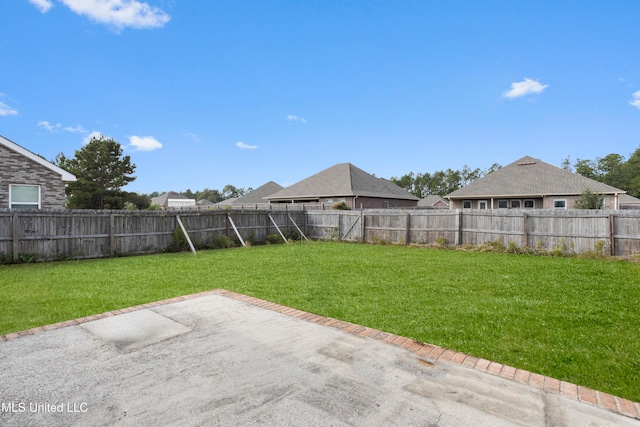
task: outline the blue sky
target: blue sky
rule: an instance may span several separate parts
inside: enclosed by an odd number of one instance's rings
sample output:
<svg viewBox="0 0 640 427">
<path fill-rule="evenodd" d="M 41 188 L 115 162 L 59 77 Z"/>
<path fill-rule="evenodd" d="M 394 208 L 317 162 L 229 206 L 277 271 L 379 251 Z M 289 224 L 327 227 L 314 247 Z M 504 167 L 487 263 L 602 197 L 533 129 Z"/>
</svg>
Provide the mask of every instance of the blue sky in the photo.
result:
<svg viewBox="0 0 640 427">
<path fill-rule="evenodd" d="M 222 189 L 226 184 L 253 189 L 272 179 L 285 187 L 337 163 L 349 162 L 382 178 L 468 166 L 486 169 L 494 163 L 505 165 L 528 155 L 559 166 L 564 158 L 595 159 L 614 152 L 627 157 L 640 146 L 640 1 L 409 1 L 338 1 L 36 0 L 10 0 L 0 4 L 0 130 L 1 135 L 51 160 L 60 151 L 71 157 L 95 132 L 119 141 L 137 166 L 137 180 L 125 189 L 138 192 Z"/>
</svg>

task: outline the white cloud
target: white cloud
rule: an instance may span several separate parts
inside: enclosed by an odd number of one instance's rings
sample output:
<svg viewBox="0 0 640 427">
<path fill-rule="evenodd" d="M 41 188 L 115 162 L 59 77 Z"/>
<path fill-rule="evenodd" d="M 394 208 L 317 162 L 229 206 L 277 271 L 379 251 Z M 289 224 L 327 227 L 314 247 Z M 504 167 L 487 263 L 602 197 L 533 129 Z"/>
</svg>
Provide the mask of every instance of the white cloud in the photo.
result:
<svg viewBox="0 0 640 427">
<path fill-rule="evenodd" d="M 633 98 L 633 100 L 629 101 L 630 105 L 640 109 L 640 91 L 637 91 L 632 94 Z"/>
<path fill-rule="evenodd" d="M 544 85 L 537 81 L 527 78 L 526 77 L 523 81 L 519 82 L 515 82 L 511 84 L 511 89 L 503 93 L 503 97 L 511 99 L 528 95 L 529 94 L 535 94 L 542 93 L 549 85 Z"/>
<path fill-rule="evenodd" d="M 8 116 L 17 115 L 18 111 L 15 109 L 9 106 L 0 100 L 0 116 Z M 4 98 L 6 96 L 4 93 L 0 93 L 0 99 Z"/>
<path fill-rule="evenodd" d="M 11 107 L 0 101 L 0 116 L 7 116 L 16 115 L 19 113 L 15 109 Z"/>
<path fill-rule="evenodd" d="M 74 133 L 88 133 L 80 124 L 74 127 L 68 126 L 64 127 L 59 123 L 54 124 L 44 120 L 37 122 L 37 126 L 43 127 L 45 129 L 50 132 L 58 132 L 59 130 L 63 130 L 67 132 Z"/>
<path fill-rule="evenodd" d="M 94 138 L 98 139 L 104 135 L 102 133 L 97 131 L 94 131 L 90 133 L 83 138 L 83 145 L 85 145 L 87 144 Z"/>
<path fill-rule="evenodd" d="M 73 133 L 86 133 L 89 131 L 86 131 L 81 125 L 77 125 L 79 126 L 73 127 L 68 126 L 64 128 L 65 131 Z"/>
<path fill-rule="evenodd" d="M 162 144 L 152 136 L 146 136 L 142 137 L 136 136 L 130 136 L 130 144 L 134 147 L 136 151 L 151 151 L 162 148 Z"/>
<path fill-rule="evenodd" d="M 51 0 L 29 0 L 30 3 L 40 10 L 41 13 L 47 13 L 53 6 L 53 4 Z"/>
<path fill-rule="evenodd" d="M 128 27 L 139 29 L 162 27 L 170 20 L 170 16 L 161 9 L 151 6 L 147 3 L 134 0 L 59 0 L 77 14 L 86 16 L 99 23 L 112 26 L 119 30 L 123 28 Z"/>
<path fill-rule="evenodd" d="M 54 124 L 49 123 L 51 122 L 45 121 L 39 121 L 36 125 L 44 128 L 50 132 L 56 132 L 61 128 L 61 124 L 60 123 Z"/>
<path fill-rule="evenodd" d="M 200 140 L 199 136 L 197 134 L 190 132 L 185 132 L 184 135 L 189 138 L 197 142 L 201 141 Z"/>
<path fill-rule="evenodd" d="M 307 121 L 303 118 L 293 115 L 289 115 L 291 114 L 287 115 L 287 120 L 290 121 L 299 121 L 303 123 L 307 123 Z"/>
<path fill-rule="evenodd" d="M 248 145 L 241 141 L 237 141 L 235 145 L 240 148 L 243 149 L 256 149 L 259 147 L 256 145 Z"/>
</svg>

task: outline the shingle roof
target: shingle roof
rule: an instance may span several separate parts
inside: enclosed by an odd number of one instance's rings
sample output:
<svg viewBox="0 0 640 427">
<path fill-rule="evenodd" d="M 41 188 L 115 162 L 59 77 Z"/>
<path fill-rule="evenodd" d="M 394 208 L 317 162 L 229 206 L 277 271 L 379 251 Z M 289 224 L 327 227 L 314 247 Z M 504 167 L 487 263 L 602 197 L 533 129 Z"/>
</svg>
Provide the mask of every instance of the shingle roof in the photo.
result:
<svg viewBox="0 0 640 427">
<path fill-rule="evenodd" d="M 518 196 L 567 195 L 579 195 L 586 189 L 603 194 L 626 193 L 624 191 L 546 163 L 532 157 L 526 156 L 504 167 L 493 172 L 478 180 L 447 195 L 448 198 L 485 197 Z"/>
<path fill-rule="evenodd" d="M 278 184 L 273 181 L 270 181 L 255 189 L 243 196 L 233 201 L 233 204 L 238 205 L 247 204 L 251 204 L 268 203 L 265 197 L 269 196 L 285 188 Z"/>
<path fill-rule="evenodd" d="M 168 199 L 185 199 L 190 200 L 189 198 L 179 193 L 171 191 L 163 193 L 159 196 L 155 197 L 151 199 L 151 205 L 153 205 L 166 206 L 168 202 Z"/>
<path fill-rule="evenodd" d="M 293 200 L 315 199 L 322 197 L 356 196 L 412 200 L 418 200 L 418 198 L 390 181 L 376 177 L 364 171 L 349 163 L 341 163 L 333 166 L 266 197 L 269 200 Z"/>
<path fill-rule="evenodd" d="M 427 195 L 426 197 L 418 201 L 418 206 L 434 206 L 440 202 L 446 204 L 444 205 L 448 205 L 449 203 L 438 195 Z"/>
<path fill-rule="evenodd" d="M 640 206 L 640 199 L 637 198 L 627 194 L 623 194 L 619 196 L 619 204 L 622 205 L 636 205 Z"/>
<path fill-rule="evenodd" d="M 231 198 L 229 198 L 216 203 L 214 204 L 217 206 L 230 206 L 239 198 L 233 197 Z"/>
<path fill-rule="evenodd" d="M 10 140 L 0 135 L 0 144 L 4 146 L 13 151 L 18 153 L 43 166 L 60 175 L 62 181 L 69 182 L 76 181 L 77 179 L 74 175 L 59 167 L 46 160 L 38 155 L 33 153 Z"/>
</svg>

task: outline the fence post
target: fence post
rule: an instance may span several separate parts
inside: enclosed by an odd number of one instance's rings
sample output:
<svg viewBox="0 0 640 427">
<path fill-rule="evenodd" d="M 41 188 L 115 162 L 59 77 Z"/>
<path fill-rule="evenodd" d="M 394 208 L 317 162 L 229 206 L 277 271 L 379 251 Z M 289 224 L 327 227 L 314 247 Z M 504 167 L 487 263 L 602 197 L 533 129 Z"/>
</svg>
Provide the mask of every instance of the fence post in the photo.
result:
<svg viewBox="0 0 640 427">
<path fill-rule="evenodd" d="M 526 212 L 522 212 L 523 216 L 523 235 L 521 241 L 521 246 L 523 247 L 527 247 L 528 245 L 528 215 Z"/>
<path fill-rule="evenodd" d="M 457 225 L 456 234 L 456 240 L 455 245 L 462 245 L 462 239 L 463 235 L 462 226 L 462 210 L 457 208 L 456 213 L 457 219 L 456 217 L 457 222 L 456 227 Z"/>
<path fill-rule="evenodd" d="M 115 255 L 115 215 L 111 213 L 110 218 L 110 228 L 109 239 L 110 257 L 114 257 Z"/>
<path fill-rule="evenodd" d="M 366 233 L 365 222 L 365 218 L 364 213 L 362 208 L 360 211 L 361 235 L 361 239 L 362 243 L 365 243 L 366 242 L 365 231 Z"/>
<path fill-rule="evenodd" d="M 338 223 L 337 228 L 338 240 L 342 240 L 341 229 L 341 215 L 339 211 L 338 212 Z"/>
<path fill-rule="evenodd" d="M 406 240 L 405 238 L 406 245 L 410 245 L 411 241 L 411 226 L 410 221 L 411 223 L 411 217 L 410 213 L 407 213 L 406 216 Z"/>
<path fill-rule="evenodd" d="M 610 254 L 611 256 L 615 256 L 615 226 L 614 228 L 615 222 L 614 216 L 611 212 L 611 214 L 609 214 L 609 230 L 610 250 Z"/>
<path fill-rule="evenodd" d="M 12 234 L 13 242 L 12 240 L 13 261 L 17 262 L 19 259 L 19 235 L 18 214 L 17 212 L 13 214 Z"/>
</svg>

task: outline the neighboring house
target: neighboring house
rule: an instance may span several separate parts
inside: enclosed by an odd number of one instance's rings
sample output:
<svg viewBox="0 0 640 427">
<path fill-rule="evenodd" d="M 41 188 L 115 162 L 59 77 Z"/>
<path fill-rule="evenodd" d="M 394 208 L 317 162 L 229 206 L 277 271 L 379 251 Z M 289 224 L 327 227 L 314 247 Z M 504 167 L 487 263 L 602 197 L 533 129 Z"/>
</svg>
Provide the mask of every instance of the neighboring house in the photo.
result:
<svg viewBox="0 0 640 427">
<path fill-rule="evenodd" d="M 424 198 L 418 201 L 418 207 L 424 208 L 445 209 L 449 209 L 449 203 L 441 197 L 437 195 L 429 195 Z"/>
<path fill-rule="evenodd" d="M 349 163 L 340 163 L 266 197 L 271 204 L 280 203 L 323 203 L 331 204 L 341 202 L 345 202 L 349 208 L 379 208 L 412 207 L 417 206 L 418 198 L 390 181 L 376 177 L 364 171 Z"/>
<path fill-rule="evenodd" d="M 66 183 L 76 181 L 75 176 L 4 137 L 0 136 L 0 208 L 23 209 L 64 209 L 66 201 L 65 189 Z"/>
<path fill-rule="evenodd" d="M 580 198 L 583 191 L 587 190 L 604 195 L 604 209 L 619 209 L 619 198 L 625 191 L 573 173 L 531 157 L 526 156 L 489 174 L 482 178 L 445 196 L 450 200 L 450 209 L 470 208 L 475 209 L 573 209 L 576 201 Z"/>
<path fill-rule="evenodd" d="M 640 209 L 640 199 L 629 195 L 627 194 L 621 194 L 619 197 L 619 208 L 622 209 Z"/>
<path fill-rule="evenodd" d="M 221 207 L 232 206 L 234 202 L 239 198 L 236 197 L 231 197 L 233 198 L 226 199 L 221 201 L 214 204 L 217 207 Z"/>
<path fill-rule="evenodd" d="M 196 207 L 196 199 L 190 199 L 183 195 L 176 192 L 170 191 L 158 196 L 151 199 L 151 205 L 156 205 L 161 207 L 161 209 L 178 209 Z"/>
<path fill-rule="evenodd" d="M 208 207 L 212 207 L 216 204 L 207 199 L 200 199 L 202 200 L 198 200 L 196 204 L 198 207 L 202 207 L 204 208 Z"/>
<path fill-rule="evenodd" d="M 270 181 L 265 184 L 251 191 L 245 195 L 241 197 L 234 199 L 231 203 L 234 205 L 245 205 L 268 204 L 269 202 L 265 198 L 285 188 L 278 184 L 273 181 Z"/>
</svg>

